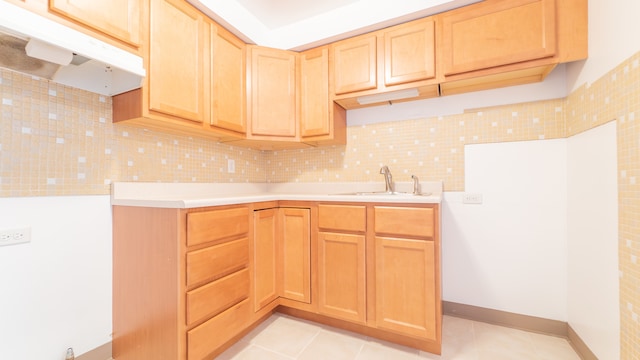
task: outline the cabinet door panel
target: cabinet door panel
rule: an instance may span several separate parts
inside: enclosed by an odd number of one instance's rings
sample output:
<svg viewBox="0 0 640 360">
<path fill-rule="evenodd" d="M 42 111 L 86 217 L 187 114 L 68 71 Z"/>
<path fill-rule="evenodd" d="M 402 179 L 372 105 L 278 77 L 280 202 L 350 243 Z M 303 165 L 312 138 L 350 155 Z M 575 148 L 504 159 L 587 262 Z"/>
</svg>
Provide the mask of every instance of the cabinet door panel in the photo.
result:
<svg viewBox="0 0 640 360">
<path fill-rule="evenodd" d="M 251 134 L 256 135 L 295 137 L 297 128 L 296 103 L 296 53 L 274 49 L 254 47 L 251 52 L 252 59 L 251 74 Z"/>
<path fill-rule="evenodd" d="M 453 11 L 443 16 L 443 44 L 442 44 L 445 75 L 449 75 L 542 58 L 553 56 L 556 51 L 556 39 L 555 0 L 516 0 L 496 2 L 489 5 L 483 4 Z"/>
<path fill-rule="evenodd" d="M 213 112 L 211 125 L 229 130 L 246 133 L 245 99 L 246 93 L 245 81 L 246 44 L 224 29 L 218 28 L 213 35 L 213 67 L 212 71 L 213 77 L 213 89 L 212 94 Z"/>
<path fill-rule="evenodd" d="M 363 324 L 366 322 L 365 278 L 366 274 L 365 267 L 365 237 L 360 235 L 351 235 L 321 232 L 319 236 L 318 254 L 319 258 L 318 268 L 319 276 L 319 311 L 323 314 Z"/>
<path fill-rule="evenodd" d="M 182 1 L 172 0 L 151 0 L 149 78 L 149 103 L 150 109 L 156 111 L 198 122 L 204 122 L 205 118 L 204 94 L 205 94 L 204 82 L 206 77 L 204 64 L 209 62 L 208 49 L 208 43 L 205 47 L 205 33 L 203 15 L 189 5 Z"/>
<path fill-rule="evenodd" d="M 311 303 L 311 296 L 310 281 L 311 277 L 310 258 L 310 213 L 309 209 L 280 208 L 282 231 L 282 296 L 289 299 L 307 303 Z"/>
<path fill-rule="evenodd" d="M 387 86 L 416 81 L 425 80 L 435 77 L 435 22 L 432 20 L 408 26 L 401 26 L 394 30 L 385 32 L 384 37 L 385 49 L 385 83 Z"/>
<path fill-rule="evenodd" d="M 377 57 L 376 38 L 374 35 L 341 41 L 333 46 L 333 66 L 335 86 L 335 91 L 336 95 L 352 92 L 377 88 L 377 67 L 376 55 Z"/>
<path fill-rule="evenodd" d="M 301 137 L 326 135 L 330 134 L 329 99 L 328 50 L 326 46 L 322 48 L 313 50 L 302 53 L 300 63 L 301 85 L 300 93 L 301 99 L 301 112 L 300 116 L 301 132 Z"/>
<path fill-rule="evenodd" d="M 277 209 L 268 209 L 254 212 L 254 247 L 253 251 L 254 281 L 254 311 L 258 311 L 277 298 L 277 233 Z"/>
<path fill-rule="evenodd" d="M 376 237 L 376 326 L 379 328 L 432 340 L 436 340 L 436 330 L 435 253 L 433 241 L 412 240 Z"/>
<path fill-rule="evenodd" d="M 140 21 L 142 2 L 141 0 L 95 0 L 91 1 L 75 0 L 49 0 L 49 9 L 54 12 L 61 14 L 92 28 L 100 31 L 115 38 L 136 46 L 140 45 Z"/>
</svg>

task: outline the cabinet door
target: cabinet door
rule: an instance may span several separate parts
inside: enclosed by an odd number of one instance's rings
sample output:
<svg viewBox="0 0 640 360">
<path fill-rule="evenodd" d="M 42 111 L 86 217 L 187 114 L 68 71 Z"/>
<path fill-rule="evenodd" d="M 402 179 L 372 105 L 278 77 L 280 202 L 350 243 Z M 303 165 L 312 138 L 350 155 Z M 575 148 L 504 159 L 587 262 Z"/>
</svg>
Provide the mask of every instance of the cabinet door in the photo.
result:
<svg viewBox="0 0 640 360">
<path fill-rule="evenodd" d="M 254 212 L 254 239 L 253 258 L 254 284 L 254 311 L 258 311 L 277 298 L 277 226 L 277 209 L 267 209 Z"/>
<path fill-rule="evenodd" d="M 212 97 L 213 110 L 211 124 L 217 127 L 242 133 L 246 132 L 245 100 L 246 96 L 245 76 L 246 66 L 246 45 L 243 41 L 224 29 L 218 27 L 212 31 L 212 59 L 212 80 L 213 84 Z"/>
<path fill-rule="evenodd" d="M 377 40 L 375 35 L 369 35 L 341 41 L 333 45 L 333 73 L 335 85 L 335 95 L 365 90 L 377 88 L 377 63 L 376 59 L 377 53 L 376 42 Z"/>
<path fill-rule="evenodd" d="M 376 258 L 375 262 L 376 288 L 376 324 L 378 328 L 427 339 L 436 340 L 436 330 L 437 322 L 436 307 L 435 251 L 433 241 L 414 240 L 391 238 L 376 237 Z"/>
<path fill-rule="evenodd" d="M 282 264 L 281 296 L 289 299 L 307 303 L 311 303 L 311 294 L 310 281 L 311 277 L 310 248 L 310 209 L 288 208 L 280 208 L 282 239 L 282 244 L 281 248 L 282 254 L 281 258 Z"/>
<path fill-rule="evenodd" d="M 435 77 L 435 23 L 432 19 L 410 25 L 398 26 L 384 33 L 385 75 L 385 84 L 388 86 L 410 82 L 430 79 Z"/>
<path fill-rule="evenodd" d="M 251 47 L 251 99 L 250 108 L 251 134 L 258 135 L 287 137 L 291 138 L 297 136 L 297 122 L 296 75 L 296 54 L 289 51 L 257 47 Z"/>
<path fill-rule="evenodd" d="M 363 324 L 366 322 L 366 303 L 365 282 L 366 278 L 365 261 L 365 237 L 361 235 L 356 235 L 322 232 L 318 236 L 318 254 L 319 298 L 319 313 Z"/>
<path fill-rule="evenodd" d="M 300 76 L 301 80 L 300 89 L 300 96 L 301 102 L 300 113 L 301 135 L 303 137 L 329 135 L 331 130 L 330 124 L 329 105 L 329 76 L 328 47 L 324 47 L 303 52 L 300 56 Z"/>
<path fill-rule="evenodd" d="M 58 13 L 77 21 L 88 27 L 102 32 L 115 38 L 135 46 L 140 45 L 140 24 L 142 0 L 94 0 L 90 1 L 82 0 L 49 0 L 49 9 L 53 12 Z"/>
<path fill-rule="evenodd" d="M 150 30 L 149 81 L 149 106 L 151 110 L 202 123 L 205 119 L 205 81 L 207 77 L 205 71 L 205 63 L 209 62 L 208 42 L 204 41 L 206 36 L 203 15 L 184 1 L 172 0 L 151 0 Z"/>
<path fill-rule="evenodd" d="M 512 1 L 494 1 L 490 3 L 482 3 L 445 13 L 442 17 L 443 41 L 442 46 L 444 73 L 448 75 L 483 69 L 553 56 L 556 51 L 556 35 L 555 0 L 514 0 Z"/>
</svg>

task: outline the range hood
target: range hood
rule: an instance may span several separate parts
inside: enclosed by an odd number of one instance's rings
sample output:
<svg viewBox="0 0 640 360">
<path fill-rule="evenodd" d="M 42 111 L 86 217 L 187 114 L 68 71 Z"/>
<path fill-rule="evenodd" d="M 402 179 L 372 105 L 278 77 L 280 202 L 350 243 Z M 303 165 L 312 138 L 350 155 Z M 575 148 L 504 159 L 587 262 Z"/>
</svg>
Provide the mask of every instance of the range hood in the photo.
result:
<svg viewBox="0 0 640 360">
<path fill-rule="evenodd" d="M 0 67 L 48 79 L 65 85 L 109 96 L 139 88 L 146 74 L 141 57 L 111 45 L 12 4 L 0 0 Z"/>
</svg>

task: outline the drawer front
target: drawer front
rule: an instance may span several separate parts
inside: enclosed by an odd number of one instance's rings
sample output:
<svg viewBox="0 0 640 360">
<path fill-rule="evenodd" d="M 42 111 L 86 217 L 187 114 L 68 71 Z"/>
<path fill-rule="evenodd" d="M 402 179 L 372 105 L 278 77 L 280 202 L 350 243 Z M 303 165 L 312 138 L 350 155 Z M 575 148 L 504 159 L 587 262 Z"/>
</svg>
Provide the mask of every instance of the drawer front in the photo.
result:
<svg viewBox="0 0 640 360">
<path fill-rule="evenodd" d="M 234 305 L 249 297 L 249 272 L 246 268 L 239 271 L 200 287 L 191 291 L 187 292 L 187 298 L 186 317 L 188 325 L 206 317 L 216 315 Z"/>
<path fill-rule="evenodd" d="M 187 246 L 191 246 L 203 243 L 210 242 L 234 236 L 238 236 L 249 232 L 249 211 L 247 207 L 235 208 L 191 213 L 187 214 Z"/>
<path fill-rule="evenodd" d="M 376 206 L 374 209 L 374 222 L 375 232 L 379 234 L 387 234 L 411 236 L 420 237 L 433 238 L 435 234 L 435 221 L 434 217 L 435 213 L 433 208 L 418 208 L 396 207 L 390 207 Z"/>
<path fill-rule="evenodd" d="M 333 205 L 328 205 L 324 204 L 318 206 L 319 214 L 319 227 L 323 229 L 364 232 L 366 229 L 366 210 L 365 206 Z"/>
<path fill-rule="evenodd" d="M 189 360 L 195 360 L 210 359 L 212 354 L 221 346 L 238 334 L 248 325 L 250 318 L 250 311 L 249 300 L 247 299 L 232 307 L 215 317 L 187 332 L 187 356 Z"/>
<path fill-rule="evenodd" d="M 187 286 L 191 286 L 207 280 L 213 280 L 231 272 L 247 267 L 249 259 L 249 245 L 248 238 L 243 238 L 195 251 L 190 252 L 186 254 L 186 280 Z"/>
</svg>

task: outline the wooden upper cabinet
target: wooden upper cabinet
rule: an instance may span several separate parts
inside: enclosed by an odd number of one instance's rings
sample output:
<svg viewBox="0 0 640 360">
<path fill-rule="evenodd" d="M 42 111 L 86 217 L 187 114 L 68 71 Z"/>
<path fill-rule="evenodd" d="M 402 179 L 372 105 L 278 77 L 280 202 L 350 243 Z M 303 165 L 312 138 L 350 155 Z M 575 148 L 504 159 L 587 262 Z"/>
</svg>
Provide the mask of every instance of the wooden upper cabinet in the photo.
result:
<svg viewBox="0 0 640 360">
<path fill-rule="evenodd" d="M 255 135 L 294 140 L 298 134 L 297 120 L 296 63 L 297 54 L 294 52 L 249 45 L 250 59 L 250 68 L 248 72 L 250 87 L 248 94 L 250 99 L 248 111 L 250 122 L 250 132 L 247 137 Z"/>
<path fill-rule="evenodd" d="M 234 35 L 222 28 L 212 25 L 212 92 L 211 96 L 212 106 L 212 112 L 211 125 L 220 128 L 242 133 L 246 133 L 246 82 L 245 78 L 246 66 L 246 44 Z"/>
<path fill-rule="evenodd" d="M 90 1 L 82 0 L 49 0 L 49 10 L 53 12 L 71 19 L 91 29 L 96 30 L 128 44 L 138 47 L 141 43 L 141 11 L 143 4 L 143 0 L 94 0 Z"/>
<path fill-rule="evenodd" d="M 208 33 L 205 33 L 205 25 L 203 16 L 200 12 L 184 1 L 172 0 L 151 0 L 150 17 L 150 34 L 148 69 L 149 85 L 149 106 L 151 110 L 193 121 L 203 123 L 207 118 L 208 107 L 205 107 L 205 100 L 209 92 L 204 84 L 208 84 L 208 68 L 209 56 Z"/>
<path fill-rule="evenodd" d="M 435 97 L 439 95 L 436 75 L 436 50 L 435 46 L 436 30 L 435 17 L 428 17 L 331 44 L 330 61 L 330 75 L 333 81 L 330 85 L 332 100 L 347 110 L 366 106 L 385 105 L 396 102 Z"/>
<path fill-rule="evenodd" d="M 423 80 L 431 79 L 436 76 L 435 63 L 435 22 L 432 17 L 424 21 L 415 22 L 409 25 L 396 27 L 383 33 L 384 41 L 384 57 L 385 83 L 387 86 Z"/>
<path fill-rule="evenodd" d="M 331 131 L 329 109 L 329 76 L 328 47 L 323 47 L 307 51 L 300 54 L 300 94 L 301 103 L 300 110 L 300 124 L 302 137 L 329 135 Z"/>
<path fill-rule="evenodd" d="M 442 42 L 441 46 L 443 62 L 444 74 L 450 75 L 554 56 L 556 52 L 556 0 L 510 0 L 476 4 L 443 14 L 442 19 Z"/>
<path fill-rule="evenodd" d="M 336 95 L 377 88 L 377 38 L 375 34 L 370 34 L 365 36 L 361 36 L 337 42 L 333 44 L 333 69 Z"/>
</svg>

